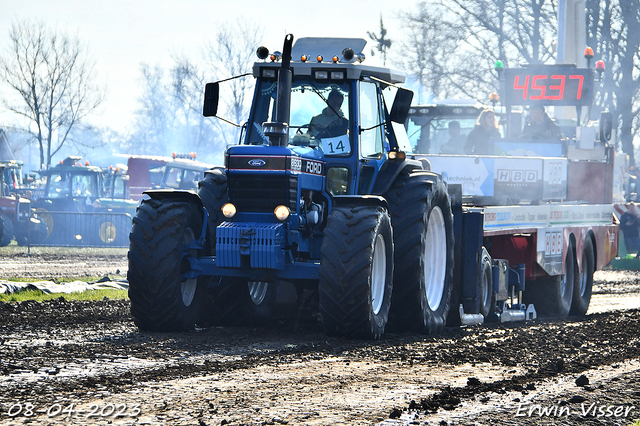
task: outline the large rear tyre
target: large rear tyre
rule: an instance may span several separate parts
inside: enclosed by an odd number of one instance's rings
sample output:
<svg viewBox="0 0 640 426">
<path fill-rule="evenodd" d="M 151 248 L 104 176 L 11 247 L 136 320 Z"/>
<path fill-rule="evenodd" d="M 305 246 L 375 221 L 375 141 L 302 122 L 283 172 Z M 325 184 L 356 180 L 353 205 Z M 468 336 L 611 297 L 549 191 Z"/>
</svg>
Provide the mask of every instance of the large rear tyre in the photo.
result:
<svg viewBox="0 0 640 426">
<path fill-rule="evenodd" d="M 229 201 L 228 195 L 227 178 L 226 171 L 216 168 L 205 172 L 204 179 L 198 182 L 198 194 L 202 201 L 203 205 L 207 210 L 208 216 L 208 240 L 210 243 L 211 254 L 215 254 L 216 234 L 216 230 L 217 226 L 224 221 L 224 217 L 221 211 L 222 206 Z"/>
<path fill-rule="evenodd" d="M 134 218 L 130 238 L 128 279 L 129 283 L 129 296 L 131 300 L 131 312 L 135 323 L 142 331 L 187 331 L 193 329 L 199 317 L 202 298 L 203 286 L 197 279 L 181 279 L 181 273 L 187 270 L 189 265 L 183 258 L 183 248 L 201 235 L 202 219 L 197 205 L 188 201 L 171 199 L 158 200 L 149 199 L 142 201 Z M 196 250 L 192 250 L 191 255 L 197 255 Z"/>
<path fill-rule="evenodd" d="M 335 206 L 328 218 L 321 250 L 321 262 L 319 274 L 319 309 L 326 334 L 369 339 L 377 339 L 383 334 L 388 318 L 393 282 L 393 239 L 390 218 L 385 208 L 374 206 Z"/>
<path fill-rule="evenodd" d="M 434 334 L 443 330 L 449 310 L 452 291 L 454 252 L 453 217 L 451 211 L 450 199 L 445 185 L 437 175 L 422 172 L 401 175 L 385 196 L 390 206 L 394 231 L 395 263 L 393 302 L 390 312 L 390 328 L 395 331 L 411 330 L 427 334 Z"/>
<path fill-rule="evenodd" d="M 588 235 L 584 243 L 582 258 L 582 269 L 579 273 L 576 281 L 576 285 L 574 289 L 573 298 L 570 314 L 573 315 L 581 316 L 585 315 L 589 307 L 592 293 L 593 279 L 593 275 L 595 271 L 595 255 L 593 245 L 591 238 Z"/>
<path fill-rule="evenodd" d="M 525 300 L 526 304 L 533 303 L 539 316 L 543 318 L 566 318 L 569 314 L 573 298 L 574 289 L 578 278 L 578 267 L 575 258 L 575 251 L 574 244 L 570 242 L 567 251 L 565 261 L 565 274 L 546 278 L 539 278 L 533 283 L 526 286 L 525 293 Z"/>
</svg>

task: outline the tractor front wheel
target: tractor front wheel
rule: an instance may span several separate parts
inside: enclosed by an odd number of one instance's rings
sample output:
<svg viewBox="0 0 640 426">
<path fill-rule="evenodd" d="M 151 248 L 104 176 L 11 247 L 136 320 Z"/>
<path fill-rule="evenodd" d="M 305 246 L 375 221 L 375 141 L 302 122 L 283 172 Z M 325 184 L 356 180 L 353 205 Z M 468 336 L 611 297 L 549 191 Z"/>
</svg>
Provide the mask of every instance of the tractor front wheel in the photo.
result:
<svg viewBox="0 0 640 426">
<path fill-rule="evenodd" d="M 335 206 L 328 218 L 321 250 L 319 293 L 319 307 L 323 325 L 327 334 L 370 339 L 378 339 L 383 333 L 387 322 L 393 283 L 393 241 L 390 218 L 385 208 L 374 206 Z"/>
<path fill-rule="evenodd" d="M 197 204 L 188 201 L 167 199 L 161 200 L 149 199 L 143 200 L 134 218 L 130 238 L 128 280 L 132 314 L 135 323 L 142 331 L 187 331 L 193 329 L 199 316 L 202 299 L 203 285 L 195 278 L 184 278 L 180 275 L 190 267 L 184 256 L 187 252 L 196 257 L 197 250 L 186 250 L 186 246 L 197 238 L 201 234 L 202 221 Z"/>
</svg>

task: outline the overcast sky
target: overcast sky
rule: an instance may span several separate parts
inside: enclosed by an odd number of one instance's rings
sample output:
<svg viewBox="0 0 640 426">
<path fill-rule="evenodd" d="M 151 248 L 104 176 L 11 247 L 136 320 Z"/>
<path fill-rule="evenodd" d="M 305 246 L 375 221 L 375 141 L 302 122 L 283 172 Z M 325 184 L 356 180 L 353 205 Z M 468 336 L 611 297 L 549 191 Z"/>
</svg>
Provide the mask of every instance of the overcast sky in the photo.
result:
<svg viewBox="0 0 640 426">
<path fill-rule="evenodd" d="M 367 31 L 378 32 L 381 14 L 391 39 L 400 31 L 397 16 L 399 9 L 387 0 L 348 1 L 342 0 L 323 0 L 319 2 L 308 2 L 288 0 L 280 1 L 147 0 L 0 0 L 0 52 L 5 52 L 9 42 L 8 34 L 11 23 L 28 19 L 44 22 L 48 27 L 55 28 L 77 36 L 87 46 L 96 63 L 98 82 L 107 86 L 107 99 L 103 104 L 99 115 L 92 118 L 93 123 L 122 131 L 128 127 L 140 93 L 140 63 L 169 67 L 172 53 L 185 53 L 193 58 L 204 43 L 212 39 L 218 25 L 243 17 L 247 17 L 263 26 L 266 34 L 264 44 L 272 50 L 281 50 L 285 34 L 291 33 L 297 38 L 310 36 L 357 37 L 368 39 Z M 404 11 L 416 4 L 416 0 L 401 3 Z M 7 123 L 8 116 L 0 110 L 0 126 Z M 365 53 L 369 52 L 373 42 L 368 43 Z M 375 62 L 369 57 L 366 62 Z"/>
</svg>

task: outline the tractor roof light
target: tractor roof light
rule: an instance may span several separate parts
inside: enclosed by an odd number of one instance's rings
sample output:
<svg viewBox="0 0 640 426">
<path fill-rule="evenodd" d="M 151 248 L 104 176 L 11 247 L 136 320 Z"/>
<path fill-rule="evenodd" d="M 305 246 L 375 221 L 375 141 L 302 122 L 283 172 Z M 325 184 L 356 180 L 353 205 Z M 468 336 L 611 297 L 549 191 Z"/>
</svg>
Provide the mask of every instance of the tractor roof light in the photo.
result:
<svg viewBox="0 0 640 426">
<path fill-rule="evenodd" d="M 291 213 L 288 207 L 283 205 L 278 205 L 274 210 L 274 214 L 277 219 L 282 222 L 283 222 L 288 219 Z"/>
<path fill-rule="evenodd" d="M 323 57 L 322 55 L 318 55 L 316 59 L 317 59 L 317 62 L 321 63 L 323 61 Z"/>
<path fill-rule="evenodd" d="M 308 58 L 309 58 L 308 55 L 301 55 L 301 62 L 307 62 Z"/>
<path fill-rule="evenodd" d="M 339 57 L 336 55 L 335 54 L 332 58 L 332 60 L 335 64 L 336 63 L 339 61 Z"/>
<path fill-rule="evenodd" d="M 282 55 L 282 53 L 278 51 L 276 51 L 271 54 L 270 58 L 272 62 L 278 61 L 281 59 Z"/>
<path fill-rule="evenodd" d="M 225 218 L 229 219 L 233 218 L 236 214 L 237 210 L 234 204 L 230 203 L 227 203 L 222 206 L 221 210 Z"/>
<path fill-rule="evenodd" d="M 262 76 L 265 78 L 275 79 L 276 77 L 276 69 L 272 69 L 266 68 L 262 70 Z"/>
<path fill-rule="evenodd" d="M 269 55 L 269 49 L 263 46 L 261 46 L 257 49 L 256 53 L 258 57 L 258 58 L 263 60 L 267 58 Z"/>
</svg>

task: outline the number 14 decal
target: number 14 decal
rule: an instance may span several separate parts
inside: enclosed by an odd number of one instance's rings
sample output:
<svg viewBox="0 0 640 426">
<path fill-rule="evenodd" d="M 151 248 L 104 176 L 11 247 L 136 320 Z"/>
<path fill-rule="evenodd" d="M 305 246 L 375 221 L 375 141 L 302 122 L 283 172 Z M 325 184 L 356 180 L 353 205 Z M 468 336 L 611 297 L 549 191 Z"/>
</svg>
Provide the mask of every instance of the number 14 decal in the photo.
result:
<svg viewBox="0 0 640 426">
<path fill-rule="evenodd" d="M 351 150 L 351 147 L 349 142 L 348 135 L 337 136 L 339 137 L 327 138 L 322 138 L 322 148 L 326 156 L 327 155 L 339 155 L 350 154 Z"/>
</svg>

